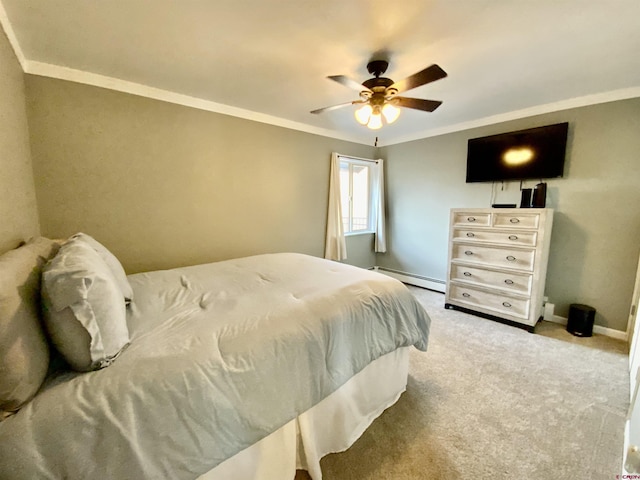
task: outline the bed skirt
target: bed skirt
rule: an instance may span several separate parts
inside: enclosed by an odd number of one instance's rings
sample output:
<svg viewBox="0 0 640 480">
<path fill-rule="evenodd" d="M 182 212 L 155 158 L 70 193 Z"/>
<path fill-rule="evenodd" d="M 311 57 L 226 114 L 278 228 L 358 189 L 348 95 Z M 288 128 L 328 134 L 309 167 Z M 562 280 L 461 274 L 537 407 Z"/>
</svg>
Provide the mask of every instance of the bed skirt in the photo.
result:
<svg viewBox="0 0 640 480">
<path fill-rule="evenodd" d="M 374 361 L 319 403 L 262 440 L 232 457 L 197 479 L 200 480 L 253 480 L 294 479 L 296 469 L 307 470 L 313 480 L 323 480 L 319 462 L 323 456 L 348 449 L 383 411 L 395 403 L 406 389 L 409 359 L 409 347 L 403 347 Z"/>
</svg>

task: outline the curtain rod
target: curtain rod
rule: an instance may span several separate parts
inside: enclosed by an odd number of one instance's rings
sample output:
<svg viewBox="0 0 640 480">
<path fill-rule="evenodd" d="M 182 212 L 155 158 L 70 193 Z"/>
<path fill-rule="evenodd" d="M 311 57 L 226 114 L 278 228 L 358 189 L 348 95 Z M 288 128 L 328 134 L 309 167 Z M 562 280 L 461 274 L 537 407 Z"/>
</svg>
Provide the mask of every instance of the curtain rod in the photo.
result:
<svg viewBox="0 0 640 480">
<path fill-rule="evenodd" d="M 353 155 L 347 155 L 339 154 L 338 152 L 337 156 L 339 157 L 343 157 L 357 160 L 374 163 L 378 164 L 378 160 L 364 158 L 352 156 Z"/>
</svg>

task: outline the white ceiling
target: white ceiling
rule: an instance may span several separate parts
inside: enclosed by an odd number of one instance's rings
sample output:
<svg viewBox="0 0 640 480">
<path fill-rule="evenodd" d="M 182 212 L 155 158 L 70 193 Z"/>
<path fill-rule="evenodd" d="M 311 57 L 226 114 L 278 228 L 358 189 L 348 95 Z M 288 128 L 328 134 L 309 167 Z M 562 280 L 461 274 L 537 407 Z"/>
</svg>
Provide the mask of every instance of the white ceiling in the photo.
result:
<svg viewBox="0 0 640 480">
<path fill-rule="evenodd" d="M 640 96 L 640 0 L 423 0 L 419 1 L 311 0 L 0 0 L 0 20 L 26 72 L 98 85 L 371 145 L 376 135 L 384 145 L 565 108 Z M 370 78 L 365 65 L 376 52 L 386 52 L 391 64 L 385 75 L 397 81 L 437 62 L 450 76 L 407 92 L 405 96 L 441 100 L 445 103 L 433 113 L 404 109 L 398 121 L 375 132 L 354 122 L 354 106 L 314 116 L 310 110 L 358 99 L 358 93 L 325 78 L 329 75 L 346 75 L 360 82 Z"/>
</svg>

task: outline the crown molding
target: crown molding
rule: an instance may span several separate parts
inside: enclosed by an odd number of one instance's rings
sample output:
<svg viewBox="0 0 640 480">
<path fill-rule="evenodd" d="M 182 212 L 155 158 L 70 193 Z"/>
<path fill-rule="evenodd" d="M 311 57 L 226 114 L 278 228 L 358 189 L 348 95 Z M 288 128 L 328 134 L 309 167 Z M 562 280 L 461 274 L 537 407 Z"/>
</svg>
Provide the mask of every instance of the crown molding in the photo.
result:
<svg viewBox="0 0 640 480">
<path fill-rule="evenodd" d="M 413 134 L 400 137 L 390 142 L 384 143 L 378 146 L 388 146 L 456 132 L 534 116 L 576 108 L 622 100 L 640 97 L 640 86 L 622 89 L 577 97 L 569 99 L 505 113 L 481 118 L 440 128 L 428 130 Z"/>
<path fill-rule="evenodd" d="M 366 145 L 370 145 L 371 140 L 341 133 L 333 130 L 316 127 L 270 115 L 230 106 L 199 98 L 173 92 L 115 78 L 52 64 L 29 60 L 24 55 L 1 0 L 0 1 L 0 23 L 21 66 L 24 73 L 80 83 L 136 95 L 198 109 L 231 116 L 317 135 Z"/>
<path fill-rule="evenodd" d="M 23 71 L 25 70 L 26 59 L 15 34 L 8 17 L 2 1 L 0 1 L 0 24 L 6 35 L 17 59 L 21 66 Z"/>
<path fill-rule="evenodd" d="M 24 60 L 23 69 L 24 73 L 74 82 L 108 89 L 189 107 L 267 124 L 308 133 L 366 145 L 371 144 L 369 140 L 354 136 L 277 117 L 182 94 L 137 83 L 75 69 L 36 61 Z"/>
<path fill-rule="evenodd" d="M 303 132 L 366 145 L 371 145 L 370 139 L 344 134 L 333 130 L 316 127 L 257 112 L 252 111 L 141 84 L 79 70 L 46 63 L 26 60 L 17 45 L 16 55 L 19 59 L 25 73 L 64 80 L 108 89 L 198 109 L 231 116 Z M 565 110 L 598 104 L 640 97 L 640 86 L 588 95 L 481 118 L 440 128 L 432 129 L 400 137 L 388 142 L 379 142 L 377 147 L 384 147 L 485 126 Z"/>
</svg>

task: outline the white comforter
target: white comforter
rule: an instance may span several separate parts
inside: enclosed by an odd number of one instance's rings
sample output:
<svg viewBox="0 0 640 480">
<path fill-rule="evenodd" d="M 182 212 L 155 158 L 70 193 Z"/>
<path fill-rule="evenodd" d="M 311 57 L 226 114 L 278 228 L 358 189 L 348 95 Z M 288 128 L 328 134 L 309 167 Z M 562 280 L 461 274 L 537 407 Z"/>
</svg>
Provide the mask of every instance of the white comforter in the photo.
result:
<svg viewBox="0 0 640 480">
<path fill-rule="evenodd" d="M 132 343 L 107 369 L 83 374 L 67 374 L 51 380 L 35 399 L 14 416 L 0 423 L 0 479 L 44 478 L 193 479 L 282 426 L 330 394 L 371 361 L 399 347 L 412 345 L 426 350 L 430 318 L 402 283 L 380 274 L 299 254 L 270 254 L 184 268 L 129 276 L 134 292 L 129 321 Z"/>
</svg>

